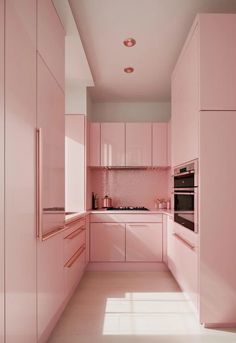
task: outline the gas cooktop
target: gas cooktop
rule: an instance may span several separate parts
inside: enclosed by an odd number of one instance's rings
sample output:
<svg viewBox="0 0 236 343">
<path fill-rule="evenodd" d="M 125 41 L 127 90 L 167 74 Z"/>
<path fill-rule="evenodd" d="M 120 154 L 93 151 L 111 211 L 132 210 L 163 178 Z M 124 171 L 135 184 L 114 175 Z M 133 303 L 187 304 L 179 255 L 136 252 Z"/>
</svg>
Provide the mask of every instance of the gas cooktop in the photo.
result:
<svg viewBox="0 0 236 343">
<path fill-rule="evenodd" d="M 126 207 L 120 206 L 122 207 L 108 207 L 107 210 L 111 210 L 111 211 L 113 210 L 124 211 L 122 210 L 127 211 L 148 211 L 150 210 L 145 207 L 140 207 L 124 206 Z"/>
</svg>

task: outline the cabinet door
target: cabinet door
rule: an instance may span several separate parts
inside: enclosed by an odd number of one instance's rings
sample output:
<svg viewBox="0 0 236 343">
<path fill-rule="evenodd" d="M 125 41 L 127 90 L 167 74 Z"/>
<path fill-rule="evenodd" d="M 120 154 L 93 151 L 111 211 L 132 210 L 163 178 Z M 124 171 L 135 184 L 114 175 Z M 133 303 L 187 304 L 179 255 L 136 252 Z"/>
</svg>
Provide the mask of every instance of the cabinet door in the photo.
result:
<svg viewBox="0 0 236 343">
<path fill-rule="evenodd" d="M 168 166 L 168 152 L 167 148 L 168 142 L 168 124 L 166 123 L 153 123 L 152 147 L 153 161 L 153 166 L 158 167 L 164 167 Z"/>
<path fill-rule="evenodd" d="M 152 166 L 152 152 L 151 154 L 152 146 L 152 128 L 150 123 L 127 123 L 126 126 L 126 166 Z"/>
<path fill-rule="evenodd" d="M 125 127 L 124 123 L 102 123 L 101 126 L 101 166 L 125 166 Z"/>
<path fill-rule="evenodd" d="M 101 130 L 100 123 L 90 123 L 89 126 L 89 165 L 92 166 L 99 166 L 101 165 L 101 161 L 100 156 L 101 158 L 101 148 L 100 150 L 101 144 Z"/>
<path fill-rule="evenodd" d="M 199 124 L 199 43 L 198 45 L 199 34 L 198 27 L 196 27 L 186 44 L 174 71 L 172 79 L 172 140 L 172 160 L 173 166 L 198 158 L 198 144 L 199 140 L 198 136 Z"/>
<path fill-rule="evenodd" d="M 65 208 L 67 212 L 79 212 L 85 210 L 85 117 L 82 115 L 65 115 L 65 131 L 66 135 L 65 140 Z"/>
<path fill-rule="evenodd" d="M 55 324 L 54 319 L 63 303 L 65 294 L 64 289 L 64 245 L 63 232 L 43 242 L 38 241 L 37 252 L 37 305 L 38 327 L 38 337 L 40 342 L 46 341 L 50 332 Z"/>
<path fill-rule="evenodd" d="M 117 223 L 90 223 L 90 258 L 91 262 L 100 262 L 125 261 L 125 224 Z"/>
<path fill-rule="evenodd" d="M 162 223 L 144 223 L 140 224 L 136 223 L 137 224 L 126 224 L 126 261 L 134 261 L 153 262 L 162 261 Z"/>
<path fill-rule="evenodd" d="M 36 341 L 36 265 L 35 212 L 35 144 L 36 110 L 36 1 L 24 0 L 9 0 L 4 2 L 6 6 L 5 67 L 5 135 L 6 139 L 5 152 L 5 271 L 5 289 L 6 293 L 5 300 L 6 342 L 31 343 Z"/>
<path fill-rule="evenodd" d="M 5 125 L 4 112 L 4 33 L 5 35 L 4 28 L 5 30 L 4 15 L 5 11 L 4 0 L 0 0 L 0 341 L 4 342 L 4 211 L 4 151 L 4 145 L 5 141 L 4 130 Z"/>
<path fill-rule="evenodd" d="M 38 54 L 37 59 L 37 127 L 41 129 L 41 138 L 42 182 L 42 212 L 43 234 L 65 225 L 64 224 L 65 190 L 65 129 L 64 106 L 64 93 L 48 69 L 41 57 Z M 61 209 L 60 211 L 56 211 L 55 209 Z"/>
<path fill-rule="evenodd" d="M 38 51 L 59 84 L 64 90 L 65 76 L 65 34 L 64 29 L 53 4 L 52 0 L 41 0 L 37 2 L 38 6 L 37 7 L 37 45 Z"/>
</svg>

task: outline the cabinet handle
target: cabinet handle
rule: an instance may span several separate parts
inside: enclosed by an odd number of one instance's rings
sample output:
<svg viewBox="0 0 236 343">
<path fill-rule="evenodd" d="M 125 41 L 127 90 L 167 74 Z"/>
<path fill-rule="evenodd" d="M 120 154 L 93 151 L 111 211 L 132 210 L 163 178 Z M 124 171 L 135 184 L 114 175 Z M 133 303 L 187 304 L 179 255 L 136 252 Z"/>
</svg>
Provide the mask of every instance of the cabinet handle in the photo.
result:
<svg viewBox="0 0 236 343">
<path fill-rule="evenodd" d="M 86 227 L 84 226 L 74 231 L 63 239 L 71 239 L 69 240 L 73 239 L 83 232 L 85 229 L 86 231 Z"/>
<path fill-rule="evenodd" d="M 43 235 L 42 232 L 42 151 L 41 146 L 42 148 L 41 132 L 41 128 L 37 128 L 36 131 L 36 235 L 37 239 L 42 240 Z"/>
<path fill-rule="evenodd" d="M 66 264 L 63 266 L 67 268 L 71 268 L 76 261 L 81 255 L 85 250 L 85 244 L 82 244 L 84 245 L 80 247 L 75 253 L 66 263 Z"/>
<path fill-rule="evenodd" d="M 195 250 L 196 248 L 193 244 L 188 241 L 178 234 L 177 233 L 173 233 L 173 236 L 183 243 L 183 244 L 192 250 Z"/>
</svg>

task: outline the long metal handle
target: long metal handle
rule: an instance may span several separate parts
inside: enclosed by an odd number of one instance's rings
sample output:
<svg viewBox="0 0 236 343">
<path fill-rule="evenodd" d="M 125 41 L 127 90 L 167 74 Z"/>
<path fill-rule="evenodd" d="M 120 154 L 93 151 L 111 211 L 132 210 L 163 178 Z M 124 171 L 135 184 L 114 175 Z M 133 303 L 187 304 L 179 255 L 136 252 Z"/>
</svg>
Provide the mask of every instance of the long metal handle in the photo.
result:
<svg viewBox="0 0 236 343">
<path fill-rule="evenodd" d="M 76 261 L 81 255 L 85 250 L 85 244 L 82 244 L 84 245 L 80 247 L 75 253 L 66 263 L 64 266 L 64 267 L 71 268 Z"/>
<path fill-rule="evenodd" d="M 196 248 L 193 244 L 188 241 L 178 234 L 177 233 L 173 233 L 173 237 L 174 236 L 179 240 L 186 246 L 192 250 L 195 250 Z"/>
<path fill-rule="evenodd" d="M 42 181 L 42 154 L 41 149 L 42 145 L 41 138 L 41 128 L 37 128 L 36 131 L 36 235 L 37 239 L 42 240 L 43 233 L 42 232 Z"/>
<path fill-rule="evenodd" d="M 74 231 L 63 239 L 71 239 L 69 240 L 73 239 L 79 235 L 84 231 L 86 230 L 85 226 L 82 227 Z"/>
<path fill-rule="evenodd" d="M 192 192 L 180 192 L 182 191 L 178 192 L 175 191 L 174 194 L 179 195 L 193 195 L 196 193 Z"/>
</svg>

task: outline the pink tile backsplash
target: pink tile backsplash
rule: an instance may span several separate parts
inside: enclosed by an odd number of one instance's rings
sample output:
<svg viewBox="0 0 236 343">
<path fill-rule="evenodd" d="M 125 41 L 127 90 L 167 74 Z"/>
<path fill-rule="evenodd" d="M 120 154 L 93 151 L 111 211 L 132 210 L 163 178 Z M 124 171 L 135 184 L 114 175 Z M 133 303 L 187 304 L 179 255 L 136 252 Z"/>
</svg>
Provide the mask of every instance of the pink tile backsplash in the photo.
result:
<svg viewBox="0 0 236 343">
<path fill-rule="evenodd" d="M 113 201 L 113 206 L 144 206 L 148 208 L 154 208 L 154 200 L 157 198 L 167 198 L 170 196 L 169 192 L 170 174 L 170 170 L 114 170 L 94 169 L 90 171 L 91 173 L 91 191 L 92 191 L 98 194 L 99 199 L 103 198 L 105 195 L 109 195 Z"/>
</svg>

